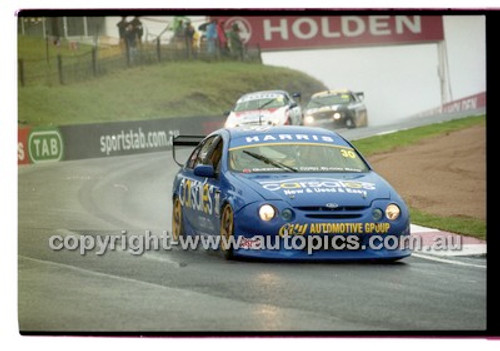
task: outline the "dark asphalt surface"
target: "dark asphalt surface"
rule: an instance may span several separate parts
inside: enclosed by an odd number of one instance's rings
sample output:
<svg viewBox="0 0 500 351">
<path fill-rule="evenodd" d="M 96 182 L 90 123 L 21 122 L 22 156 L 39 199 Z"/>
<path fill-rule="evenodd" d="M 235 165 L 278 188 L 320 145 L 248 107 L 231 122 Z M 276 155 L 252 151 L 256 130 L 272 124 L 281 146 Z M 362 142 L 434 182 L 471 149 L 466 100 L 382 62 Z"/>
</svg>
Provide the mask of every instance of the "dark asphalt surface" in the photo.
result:
<svg viewBox="0 0 500 351">
<path fill-rule="evenodd" d="M 100 256 L 91 251 L 84 256 L 75 251 L 49 249 L 49 238 L 57 234 L 63 237 L 73 234 L 120 234 L 123 229 L 129 234 L 159 233 L 170 229 L 172 176 L 178 171 L 169 151 L 135 156 L 115 157 L 19 167 L 19 271 L 19 323 L 21 331 L 66 332 L 163 332 L 186 331 L 192 332 L 257 331 L 397 331 L 484 330 L 486 326 L 486 270 L 476 265 L 487 265 L 484 258 L 450 258 L 470 265 L 459 265 L 412 256 L 395 264 L 353 263 L 305 263 L 226 261 L 216 253 L 204 251 L 159 250 L 137 255 L 119 249 Z M 353 133 L 373 133 L 378 131 L 363 128 Z"/>
</svg>

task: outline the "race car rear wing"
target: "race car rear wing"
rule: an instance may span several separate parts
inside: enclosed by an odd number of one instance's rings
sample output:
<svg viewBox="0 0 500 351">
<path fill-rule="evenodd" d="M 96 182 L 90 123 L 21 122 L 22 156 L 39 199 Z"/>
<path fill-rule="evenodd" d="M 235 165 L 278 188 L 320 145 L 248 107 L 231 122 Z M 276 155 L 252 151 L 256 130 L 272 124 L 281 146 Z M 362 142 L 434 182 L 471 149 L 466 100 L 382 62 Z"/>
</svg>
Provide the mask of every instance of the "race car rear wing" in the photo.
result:
<svg viewBox="0 0 500 351">
<path fill-rule="evenodd" d="M 172 149 L 172 153 L 174 161 L 180 166 L 182 167 L 184 165 L 176 159 L 176 147 L 183 146 L 189 146 L 194 147 L 198 145 L 206 136 L 202 135 L 178 135 L 173 138 Z"/>
<path fill-rule="evenodd" d="M 364 99 L 364 92 L 355 92 L 354 94 L 357 96 L 360 101 L 363 101 Z"/>
</svg>

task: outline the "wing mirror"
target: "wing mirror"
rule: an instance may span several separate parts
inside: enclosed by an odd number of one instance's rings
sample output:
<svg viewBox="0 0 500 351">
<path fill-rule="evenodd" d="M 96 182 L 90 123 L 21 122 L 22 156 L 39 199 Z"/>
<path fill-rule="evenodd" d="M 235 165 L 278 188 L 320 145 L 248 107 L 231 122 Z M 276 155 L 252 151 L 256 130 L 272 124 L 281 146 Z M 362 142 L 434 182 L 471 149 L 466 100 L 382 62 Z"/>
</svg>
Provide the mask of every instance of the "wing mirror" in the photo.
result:
<svg viewBox="0 0 500 351">
<path fill-rule="evenodd" d="M 215 176 L 215 171 L 212 165 L 197 165 L 194 169 L 194 175 L 201 177 L 212 178 L 216 177 Z"/>
</svg>

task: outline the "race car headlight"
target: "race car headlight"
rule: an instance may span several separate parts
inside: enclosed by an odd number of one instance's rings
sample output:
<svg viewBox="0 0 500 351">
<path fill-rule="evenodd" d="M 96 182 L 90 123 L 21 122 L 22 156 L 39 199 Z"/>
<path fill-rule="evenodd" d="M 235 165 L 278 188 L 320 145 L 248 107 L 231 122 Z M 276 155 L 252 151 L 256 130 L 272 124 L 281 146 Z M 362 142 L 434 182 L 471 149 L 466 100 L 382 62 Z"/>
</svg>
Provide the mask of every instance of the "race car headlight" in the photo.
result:
<svg viewBox="0 0 500 351">
<path fill-rule="evenodd" d="M 309 124 L 315 123 L 314 122 L 314 117 L 310 115 L 308 115 L 304 117 L 304 123 Z"/>
<path fill-rule="evenodd" d="M 337 120 L 341 118 L 342 114 L 341 116 L 341 113 L 337 112 L 333 114 L 333 118 Z"/>
<path fill-rule="evenodd" d="M 232 128 L 236 127 L 236 122 L 232 121 L 227 121 L 225 124 L 225 128 Z"/>
<path fill-rule="evenodd" d="M 270 123 L 273 125 L 279 125 L 281 121 L 282 120 L 278 117 L 274 117 L 270 119 Z"/>
<path fill-rule="evenodd" d="M 386 217 L 390 220 L 396 220 L 400 215 L 401 210 L 400 209 L 396 204 L 389 204 L 386 208 L 385 213 Z"/>
<path fill-rule="evenodd" d="M 274 218 L 276 214 L 276 211 L 273 206 L 272 206 L 268 204 L 263 204 L 259 209 L 259 215 L 260 219 L 267 222 Z"/>
</svg>

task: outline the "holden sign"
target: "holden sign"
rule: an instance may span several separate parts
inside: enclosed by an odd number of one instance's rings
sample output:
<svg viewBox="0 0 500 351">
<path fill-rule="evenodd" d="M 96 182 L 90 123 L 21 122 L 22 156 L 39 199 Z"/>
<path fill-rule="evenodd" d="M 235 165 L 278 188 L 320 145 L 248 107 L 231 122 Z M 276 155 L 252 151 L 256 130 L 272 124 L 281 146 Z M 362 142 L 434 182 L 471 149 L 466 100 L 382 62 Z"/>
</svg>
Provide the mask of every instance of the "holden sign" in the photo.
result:
<svg viewBox="0 0 500 351">
<path fill-rule="evenodd" d="M 387 15 L 357 16 L 258 16 L 214 17 L 220 21 L 224 21 L 226 30 L 231 29 L 233 24 L 238 25 L 240 36 L 244 42 L 250 45 L 258 45 L 264 51 L 323 48 L 346 47 L 355 46 L 409 44 L 414 43 L 437 42 L 444 40 L 442 16 L 409 16 L 403 15 L 391 16 Z"/>
</svg>

